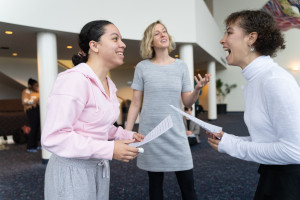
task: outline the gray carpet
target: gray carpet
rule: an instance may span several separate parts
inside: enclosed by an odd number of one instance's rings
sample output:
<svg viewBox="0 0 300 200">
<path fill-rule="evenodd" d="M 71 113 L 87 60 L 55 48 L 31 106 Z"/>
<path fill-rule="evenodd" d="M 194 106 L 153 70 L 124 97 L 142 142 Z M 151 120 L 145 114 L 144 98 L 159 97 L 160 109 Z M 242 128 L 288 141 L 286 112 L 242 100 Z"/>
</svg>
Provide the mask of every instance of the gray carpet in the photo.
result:
<svg viewBox="0 0 300 200">
<path fill-rule="evenodd" d="M 258 164 L 239 160 L 224 154 L 221 154 L 213 150 L 207 143 L 207 136 L 203 133 L 201 136 L 201 143 L 191 147 L 194 161 L 194 174 L 196 191 L 199 200 L 250 200 L 253 198 L 258 180 L 258 176 L 257 172 Z M 26 153 L 26 145 L 6 145 L 7 150 L 0 150 L 0 200 L 42 200 L 43 196 L 44 174 L 46 166 L 41 163 L 41 152 L 35 153 Z M 111 161 L 111 177 L 110 200 L 148 200 L 148 180 L 147 173 L 137 168 L 134 161 L 130 163 L 122 163 L 118 161 Z M 242 118 L 242 113 L 229 113 L 225 115 L 219 115 L 217 121 L 211 123 L 222 126 L 224 131 L 238 135 L 249 135 Z M 166 200 L 181 200 L 180 191 L 174 173 L 166 173 L 164 183 L 164 195 Z M 204 114 L 199 117 L 205 121 L 208 117 Z"/>
</svg>

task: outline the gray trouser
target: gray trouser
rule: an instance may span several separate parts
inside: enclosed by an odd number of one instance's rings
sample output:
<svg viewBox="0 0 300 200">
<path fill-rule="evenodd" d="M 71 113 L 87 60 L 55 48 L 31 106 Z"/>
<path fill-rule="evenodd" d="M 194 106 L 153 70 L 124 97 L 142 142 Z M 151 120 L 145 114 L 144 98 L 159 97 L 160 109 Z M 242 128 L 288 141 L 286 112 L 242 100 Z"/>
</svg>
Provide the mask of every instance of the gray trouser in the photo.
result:
<svg viewBox="0 0 300 200">
<path fill-rule="evenodd" d="M 84 160 L 82 159 L 64 158 L 55 155 L 53 153 L 47 165 L 45 177 L 45 186 L 44 190 L 45 196 L 45 200 L 109 200 L 109 195 L 110 169 L 108 160 L 98 160 L 94 159 Z"/>
</svg>

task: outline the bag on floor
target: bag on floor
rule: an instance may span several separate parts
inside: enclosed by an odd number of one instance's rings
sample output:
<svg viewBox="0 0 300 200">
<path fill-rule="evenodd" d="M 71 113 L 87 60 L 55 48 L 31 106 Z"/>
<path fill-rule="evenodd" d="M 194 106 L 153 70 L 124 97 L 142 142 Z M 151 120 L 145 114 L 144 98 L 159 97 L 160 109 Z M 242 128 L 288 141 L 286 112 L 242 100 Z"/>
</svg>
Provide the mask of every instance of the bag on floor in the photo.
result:
<svg viewBox="0 0 300 200">
<path fill-rule="evenodd" d="M 13 139 L 16 144 L 26 144 L 28 139 L 28 135 L 30 131 L 30 127 L 29 127 L 25 125 L 21 128 L 17 130 L 19 131 L 15 131 L 17 132 L 13 135 Z"/>
</svg>

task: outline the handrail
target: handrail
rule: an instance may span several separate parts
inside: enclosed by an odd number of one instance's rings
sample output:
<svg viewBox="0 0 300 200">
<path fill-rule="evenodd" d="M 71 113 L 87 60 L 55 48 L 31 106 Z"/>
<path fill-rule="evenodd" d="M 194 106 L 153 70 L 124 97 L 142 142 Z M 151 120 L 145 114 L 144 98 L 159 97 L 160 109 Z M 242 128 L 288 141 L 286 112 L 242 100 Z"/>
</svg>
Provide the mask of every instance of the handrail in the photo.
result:
<svg viewBox="0 0 300 200">
<path fill-rule="evenodd" d="M 71 68 L 59 61 L 56 62 L 64 68 L 67 69 L 71 69 Z"/>
<path fill-rule="evenodd" d="M 127 100 L 117 95 L 117 97 L 123 101 Z"/>
</svg>

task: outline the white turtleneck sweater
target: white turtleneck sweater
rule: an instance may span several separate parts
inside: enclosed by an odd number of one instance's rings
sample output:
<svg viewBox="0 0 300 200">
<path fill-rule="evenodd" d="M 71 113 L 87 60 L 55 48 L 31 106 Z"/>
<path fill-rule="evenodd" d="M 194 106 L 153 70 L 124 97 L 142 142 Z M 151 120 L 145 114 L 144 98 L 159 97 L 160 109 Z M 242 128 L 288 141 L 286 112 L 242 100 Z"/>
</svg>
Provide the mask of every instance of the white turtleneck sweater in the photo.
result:
<svg viewBox="0 0 300 200">
<path fill-rule="evenodd" d="M 225 132 L 220 142 L 218 152 L 226 153 L 234 157 L 263 164 L 279 165 L 294 164 L 300 164 L 300 89 L 294 78 L 286 71 L 277 64 L 268 56 L 260 56 L 250 63 L 242 72 L 247 81 L 247 85 L 244 90 L 245 108 L 244 119 L 251 137 L 238 137 Z"/>
</svg>

